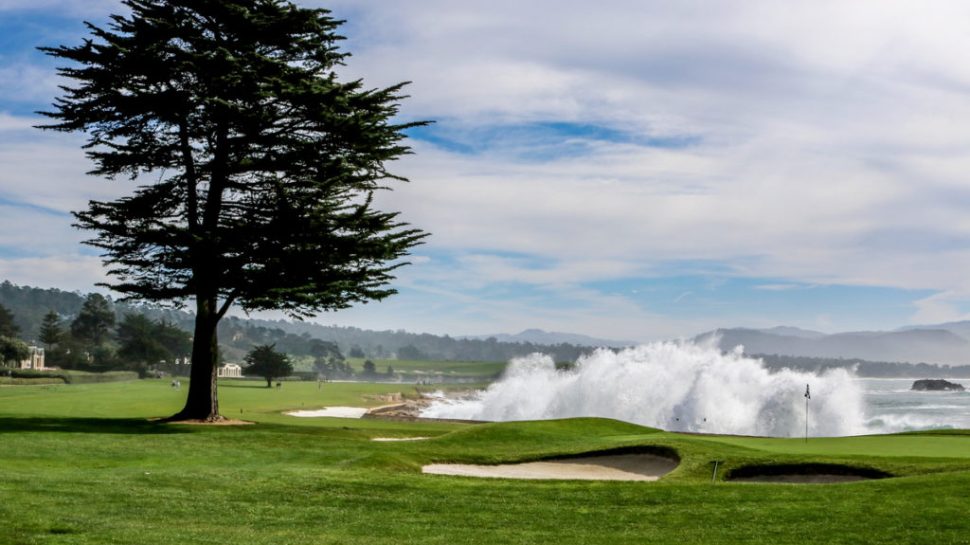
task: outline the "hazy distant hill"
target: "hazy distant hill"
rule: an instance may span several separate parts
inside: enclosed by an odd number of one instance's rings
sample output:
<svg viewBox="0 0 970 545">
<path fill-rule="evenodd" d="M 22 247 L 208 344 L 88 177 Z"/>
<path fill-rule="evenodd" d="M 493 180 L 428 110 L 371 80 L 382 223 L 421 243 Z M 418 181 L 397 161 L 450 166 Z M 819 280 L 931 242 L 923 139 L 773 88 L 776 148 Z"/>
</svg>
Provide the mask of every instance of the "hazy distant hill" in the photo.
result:
<svg viewBox="0 0 970 545">
<path fill-rule="evenodd" d="M 809 339 L 814 339 L 823 337 L 827 334 L 820 332 L 811 330 L 807 330 L 795 327 L 787 326 L 778 326 L 770 328 L 758 330 L 760 331 L 777 335 L 783 335 Z"/>
<path fill-rule="evenodd" d="M 493 337 L 497 342 L 520 343 L 527 343 L 549 345 L 568 344 L 584 346 L 592 346 L 618 348 L 633 346 L 639 344 L 633 341 L 628 341 L 604 339 L 578 334 L 557 332 L 548 332 L 541 329 L 528 329 L 516 334 L 502 334 L 471 336 L 466 336 L 461 338 L 484 340 Z"/>
<path fill-rule="evenodd" d="M 721 349 L 730 350 L 739 345 L 743 346 L 746 354 L 775 354 L 824 358 L 855 358 L 878 361 L 917 363 L 921 362 L 957 365 L 970 363 L 970 340 L 949 330 L 940 328 L 918 328 L 884 332 L 857 332 L 809 335 L 781 334 L 776 332 L 790 330 L 774 328 L 769 330 L 735 328 L 717 330 L 699 335 L 695 339 L 707 340 L 716 335 Z"/>
<path fill-rule="evenodd" d="M 926 330 L 931 329 L 939 329 L 948 331 L 964 338 L 970 340 L 970 321 L 958 321 L 956 322 L 950 322 L 932 325 L 910 326 L 899 328 L 898 331 Z"/>
</svg>

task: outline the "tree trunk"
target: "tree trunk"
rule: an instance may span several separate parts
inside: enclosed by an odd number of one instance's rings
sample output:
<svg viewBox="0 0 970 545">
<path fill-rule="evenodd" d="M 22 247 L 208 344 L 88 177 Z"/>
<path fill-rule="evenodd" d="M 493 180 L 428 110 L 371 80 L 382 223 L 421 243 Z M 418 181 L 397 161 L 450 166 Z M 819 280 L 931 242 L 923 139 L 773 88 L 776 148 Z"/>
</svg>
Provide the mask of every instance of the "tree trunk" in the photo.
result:
<svg viewBox="0 0 970 545">
<path fill-rule="evenodd" d="M 267 383 L 267 388 L 271 388 L 272 386 L 272 378 L 270 377 L 266 377 Z"/>
<path fill-rule="evenodd" d="M 168 419 L 169 421 L 190 420 L 218 421 L 224 418 L 219 414 L 217 388 L 217 361 L 218 353 L 217 328 L 218 320 L 215 297 L 198 297 L 197 305 L 193 343 L 189 390 L 185 406 L 181 411 Z"/>
</svg>

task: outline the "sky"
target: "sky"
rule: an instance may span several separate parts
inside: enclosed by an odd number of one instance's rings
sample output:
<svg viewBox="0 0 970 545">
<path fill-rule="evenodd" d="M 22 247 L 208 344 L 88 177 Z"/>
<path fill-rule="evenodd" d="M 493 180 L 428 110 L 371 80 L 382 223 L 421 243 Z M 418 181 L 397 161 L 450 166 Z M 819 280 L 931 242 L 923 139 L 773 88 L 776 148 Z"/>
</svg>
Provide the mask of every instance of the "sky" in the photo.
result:
<svg viewBox="0 0 970 545">
<path fill-rule="evenodd" d="M 739 0 L 731 2 L 617 0 L 448 1 L 304 0 L 301 5 L 330 8 L 343 24 L 344 49 L 352 53 L 341 73 L 376 88 L 410 80 L 400 120 L 434 120 L 434 125 L 409 131 L 413 153 L 390 166 L 411 181 L 379 196 L 377 204 L 431 234 L 393 283 L 400 293 L 391 299 L 317 317 L 319 323 L 456 335 L 500 333 L 536 328 L 636 341 L 684 337 L 717 327 L 790 325 L 828 332 L 881 329 L 970 318 L 970 100 L 970 32 L 970 4 L 961 1 L 924 3 L 883 0 L 788 2 Z M 87 235 L 72 228 L 70 211 L 82 209 L 88 200 L 115 198 L 132 189 L 129 183 L 85 176 L 91 166 L 80 149 L 84 136 L 55 134 L 32 129 L 58 92 L 54 63 L 34 48 L 39 45 L 76 44 L 86 35 L 82 20 L 100 22 L 122 7 L 114 0 L 0 0 L 0 278 L 19 284 L 87 291 L 106 278 L 96 251 L 81 244 Z"/>
</svg>

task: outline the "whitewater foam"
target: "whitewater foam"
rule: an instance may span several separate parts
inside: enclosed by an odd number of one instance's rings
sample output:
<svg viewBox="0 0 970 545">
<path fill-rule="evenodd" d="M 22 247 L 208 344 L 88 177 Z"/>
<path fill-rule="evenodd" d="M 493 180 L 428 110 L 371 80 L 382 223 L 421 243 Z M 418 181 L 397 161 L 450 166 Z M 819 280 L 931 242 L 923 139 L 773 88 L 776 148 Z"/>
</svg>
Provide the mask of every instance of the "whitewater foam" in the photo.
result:
<svg viewBox="0 0 970 545">
<path fill-rule="evenodd" d="M 550 356 L 538 354 L 512 360 L 502 378 L 478 394 L 462 399 L 437 399 L 421 412 L 424 417 L 501 421 L 547 419 L 586 416 L 606 417 L 674 431 L 790 437 L 803 435 L 805 428 L 805 387 L 810 384 L 812 397 L 809 403 L 809 434 L 813 436 L 841 436 L 867 433 L 863 393 L 850 371 L 838 368 L 817 374 L 787 370 L 770 372 L 760 360 L 744 356 L 740 346 L 733 352 L 723 353 L 712 345 L 686 342 L 658 342 L 618 351 L 602 349 L 579 359 L 570 369 L 558 370 Z"/>
</svg>

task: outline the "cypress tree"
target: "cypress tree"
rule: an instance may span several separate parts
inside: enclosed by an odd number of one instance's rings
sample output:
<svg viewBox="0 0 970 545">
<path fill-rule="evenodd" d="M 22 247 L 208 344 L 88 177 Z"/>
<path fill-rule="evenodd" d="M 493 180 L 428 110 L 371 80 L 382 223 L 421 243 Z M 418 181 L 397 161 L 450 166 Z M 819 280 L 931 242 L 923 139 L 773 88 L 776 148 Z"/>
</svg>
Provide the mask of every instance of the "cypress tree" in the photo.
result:
<svg viewBox="0 0 970 545">
<path fill-rule="evenodd" d="M 92 347 L 98 347 L 106 340 L 115 324 L 115 315 L 107 299 L 100 294 L 92 293 L 87 296 L 78 314 L 72 322 L 70 328 L 72 336 L 77 340 L 88 343 Z"/>
<path fill-rule="evenodd" d="M 54 345 L 58 344 L 63 338 L 64 332 L 59 315 L 51 309 L 44 317 L 41 325 L 39 338 L 41 342 L 45 344 L 48 351 L 50 351 Z"/>
<path fill-rule="evenodd" d="M 87 209 L 75 213 L 78 226 L 95 233 L 88 243 L 102 250 L 112 280 L 108 285 L 127 299 L 181 305 L 194 302 L 195 318 L 190 386 L 185 407 L 173 419 L 219 419 L 216 383 L 217 323 L 234 304 L 247 311 L 279 308 L 296 318 L 393 295 L 388 283 L 406 252 L 426 235 L 397 220 L 397 213 L 375 210 L 373 193 L 405 179 L 386 170 L 385 164 L 409 152 L 402 132 L 423 122 L 394 123 L 404 83 L 377 89 L 366 88 L 360 80 L 340 81 L 335 73 L 349 55 L 339 50 L 339 23 L 325 9 L 305 9 L 280 0 L 124 0 L 128 15 L 113 15 L 105 28 L 87 23 L 91 36 L 79 45 L 42 48 L 47 54 L 70 63 L 59 71 L 70 83 L 47 114 L 53 121 L 45 129 L 87 133 L 86 153 L 95 165 L 92 174 L 109 178 L 126 177 L 139 185 L 129 196 L 110 202 L 91 201 Z"/>
<path fill-rule="evenodd" d="M 275 350 L 275 345 L 257 345 L 245 357 L 246 366 L 243 370 L 243 374 L 250 376 L 256 376 L 264 378 L 267 382 L 267 388 L 271 387 L 273 380 L 288 376 L 293 373 L 293 367 L 287 355 Z"/>
</svg>

